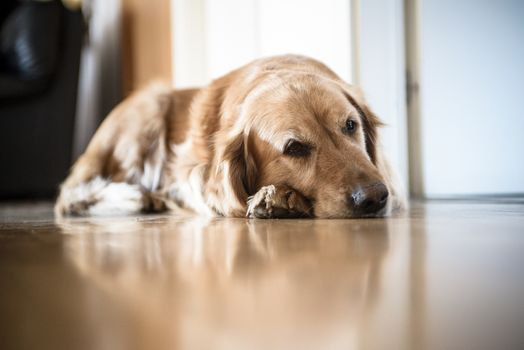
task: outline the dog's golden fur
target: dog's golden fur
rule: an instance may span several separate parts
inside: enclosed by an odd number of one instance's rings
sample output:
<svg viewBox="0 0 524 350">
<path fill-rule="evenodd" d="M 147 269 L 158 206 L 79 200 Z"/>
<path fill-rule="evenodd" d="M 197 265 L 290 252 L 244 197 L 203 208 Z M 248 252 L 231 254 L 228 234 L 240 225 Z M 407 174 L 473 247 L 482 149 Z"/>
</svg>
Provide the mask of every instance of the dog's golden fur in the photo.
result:
<svg viewBox="0 0 524 350">
<path fill-rule="evenodd" d="M 376 215 L 383 215 L 393 207 L 402 206 L 403 200 L 384 157 L 378 138 L 379 119 L 370 111 L 358 89 L 347 84 L 322 63 L 306 57 L 286 55 L 257 60 L 214 81 L 204 88 L 188 90 L 172 90 L 167 86 L 155 84 L 129 97 L 113 111 L 103 123 L 63 184 L 55 208 L 57 215 L 90 215 L 186 208 L 199 213 L 211 215 L 271 217 L 290 216 L 341 217 L 357 216 L 347 202 L 348 194 L 363 183 L 384 182 L 389 192 L 388 206 Z M 298 156 L 285 154 L 290 141 L 297 141 L 307 154 Z M 349 118 L 355 122 L 355 130 L 349 135 L 341 131 Z"/>
</svg>

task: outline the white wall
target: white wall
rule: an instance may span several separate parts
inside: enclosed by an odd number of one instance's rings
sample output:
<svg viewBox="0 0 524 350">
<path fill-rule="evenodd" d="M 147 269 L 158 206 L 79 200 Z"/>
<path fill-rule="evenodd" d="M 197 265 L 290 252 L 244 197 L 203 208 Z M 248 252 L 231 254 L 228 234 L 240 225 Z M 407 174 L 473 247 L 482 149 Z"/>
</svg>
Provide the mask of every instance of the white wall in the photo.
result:
<svg viewBox="0 0 524 350">
<path fill-rule="evenodd" d="M 215 78 L 256 58 L 264 56 L 289 53 L 296 53 L 311 56 L 325 62 L 341 76 L 348 81 L 352 80 L 350 9 L 350 0 L 219 0 L 172 0 L 173 36 L 173 80 L 176 87 L 185 87 L 206 84 L 210 79 Z"/>
<path fill-rule="evenodd" d="M 370 104 L 375 112 L 386 124 L 381 130 L 382 142 L 392 164 L 399 174 L 405 189 L 408 189 L 408 158 L 406 104 L 406 94 L 404 34 L 403 0 L 361 0 L 360 5 L 360 57 L 359 61 L 360 83 Z"/>
<path fill-rule="evenodd" d="M 518 0 L 421 0 L 421 47 L 421 135 L 423 183 L 425 196 L 432 197 L 479 194 L 514 193 L 524 193 L 524 99 L 523 93 L 524 71 L 524 1 Z"/>
</svg>

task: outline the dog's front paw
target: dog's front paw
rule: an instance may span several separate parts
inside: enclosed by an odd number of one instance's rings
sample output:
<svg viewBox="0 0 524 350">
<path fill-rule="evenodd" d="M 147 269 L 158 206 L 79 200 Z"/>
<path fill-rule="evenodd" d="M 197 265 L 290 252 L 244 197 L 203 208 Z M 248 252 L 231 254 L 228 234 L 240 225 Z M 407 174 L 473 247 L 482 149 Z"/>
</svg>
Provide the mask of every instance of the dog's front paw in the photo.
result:
<svg viewBox="0 0 524 350">
<path fill-rule="evenodd" d="M 303 196 L 294 190 L 284 185 L 275 186 L 275 185 L 263 186 L 254 196 L 249 198 L 248 203 L 248 207 L 246 215 L 251 218 L 293 218 L 308 217 L 312 216 L 311 211 L 311 206 L 308 200 Z"/>
<path fill-rule="evenodd" d="M 273 211 L 274 204 L 275 204 L 274 200 L 276 192 L 276 186 L 272 185 L 262 187 L 254 196 L 253 196 L 248 199 L 248 207 L 246 215 L 251 218 L 255 217 L 262 218 L 270 218 Z"/>
</svg>

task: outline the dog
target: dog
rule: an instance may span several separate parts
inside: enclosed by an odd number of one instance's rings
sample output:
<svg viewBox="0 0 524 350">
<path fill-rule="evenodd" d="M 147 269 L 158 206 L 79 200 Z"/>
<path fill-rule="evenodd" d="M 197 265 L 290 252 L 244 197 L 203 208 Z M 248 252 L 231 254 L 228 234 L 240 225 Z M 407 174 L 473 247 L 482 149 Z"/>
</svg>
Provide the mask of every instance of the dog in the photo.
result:
<svg viewBox="0 0 524 350">
<path fill-rule="evenodd" d="M 294 55 L 283 55 L 256 60 L 213 81 L 207 86 L 199 89 L 173 90 L 170 86 L 156 83 L 130 96 L 111 112 L 94 135 L 84 154 L 79 157 L 61 188 L 55 207 L 56 216 L 132 214 L 168 210 L 187 210 L 209 216 L 264 218 L 291 218 L 302 217 L 335 218 L 378 217 L 388 215 L 393 209 L 405 207 L 406 202 L 380 145 L 378 131 L 382 124 L 366 103 L 359 89 L 346 83 L 324 64 L 311 58 Z"/>
</svg>

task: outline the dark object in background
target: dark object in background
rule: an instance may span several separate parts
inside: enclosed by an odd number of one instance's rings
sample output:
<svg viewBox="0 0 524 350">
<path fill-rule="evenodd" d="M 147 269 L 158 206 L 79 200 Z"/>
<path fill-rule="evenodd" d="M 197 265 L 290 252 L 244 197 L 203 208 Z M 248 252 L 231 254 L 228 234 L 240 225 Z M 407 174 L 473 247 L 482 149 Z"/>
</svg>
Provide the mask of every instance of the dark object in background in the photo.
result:
<svg viewBox="0 0 524 350">
<path fill-rule="evenodd" d="M 79 67 L 84 28 L 82 13 L 68 11 L 60 1 L 43 2 L 2 0 L 0 21 L 0 198 L 33 197 L 54 197 L 59 184 L 65 177 L 71 163 Z"/>
</svg>

